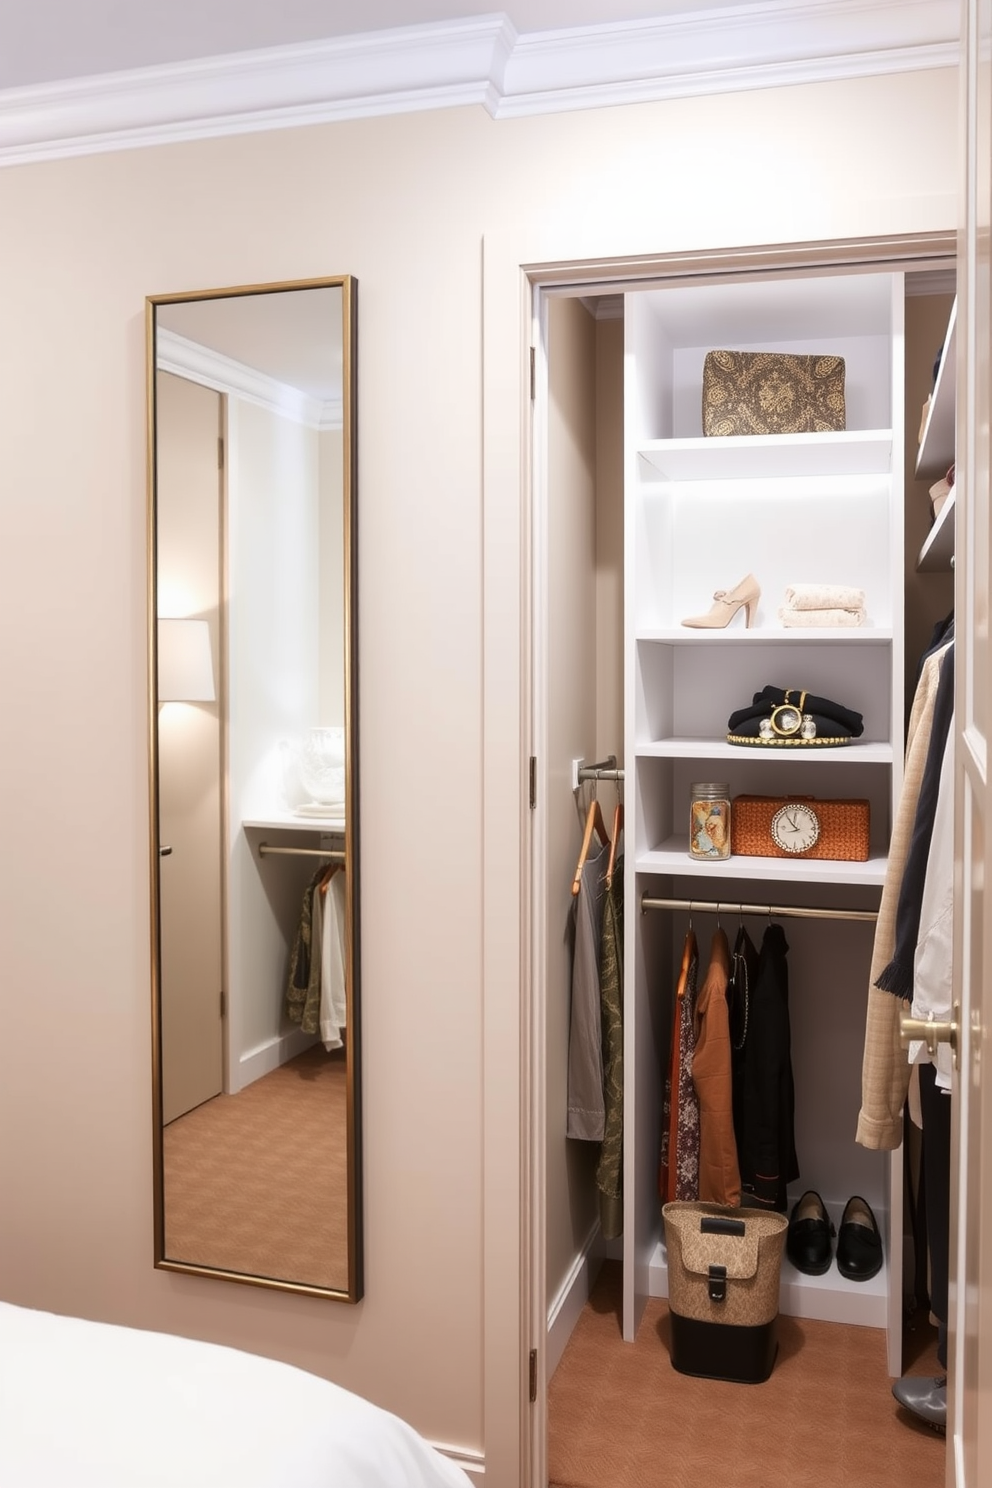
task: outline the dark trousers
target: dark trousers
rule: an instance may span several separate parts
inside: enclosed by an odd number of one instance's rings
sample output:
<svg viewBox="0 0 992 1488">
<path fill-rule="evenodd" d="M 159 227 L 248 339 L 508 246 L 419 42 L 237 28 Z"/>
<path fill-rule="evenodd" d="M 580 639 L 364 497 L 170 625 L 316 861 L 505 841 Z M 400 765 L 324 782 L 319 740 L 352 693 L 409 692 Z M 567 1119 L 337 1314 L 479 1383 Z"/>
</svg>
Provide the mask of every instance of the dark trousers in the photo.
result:
<svg viewBox="0 0 992 1488">
<path fill-rule="evenodd" d="M 947 1351 L 951 1104 L 950 1094 L 935 1085 L 935 1066 L 926 1063 L 919 1066 L 921 1106 L 923 1123 L 922 1162 L 927 1242 L 930 1256 L 930 1289 L 931 1311 L 938 1321 L 938 1361 L 946 1371 Z"/>
</svg>

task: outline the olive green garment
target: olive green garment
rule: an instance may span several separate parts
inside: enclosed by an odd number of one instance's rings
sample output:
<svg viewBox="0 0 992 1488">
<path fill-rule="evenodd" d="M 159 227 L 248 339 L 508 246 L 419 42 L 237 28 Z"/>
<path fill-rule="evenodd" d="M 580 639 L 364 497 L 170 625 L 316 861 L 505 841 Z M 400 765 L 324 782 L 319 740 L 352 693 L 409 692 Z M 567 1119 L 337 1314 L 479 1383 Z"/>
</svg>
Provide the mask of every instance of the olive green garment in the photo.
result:
<svg viewBox="0 0 992 1488">
<path fill-rule="evenodd" d="M 326 864 L 315 872 L 304 893 L 299 922 L 291 953 L 289 973 L 285 996 L 285 1012 L 292 1021 L 299 1024 L 305 1033 L 317 1033 L 319 1024 L 320 981 L 319 974 L 320 966 L 319 947 L 315 947 L 315 929 L 313 921 L 313 899 L 316 888 L 327 871 Z"/>
<path fill-rule="evenodd" d="M 603 1138 L 596 1173 L 602 1231 L 606 1239 L 619 1237 L 623 1228 L 622 1172 L 623 1136 L 623 1032 L 622 1009 L 623 972 L 623 859 L 617 858 L 612 881 L 604 896 L 602 933 L 600 951 L 600 974 L 605 1117 Z"/>
</svg>

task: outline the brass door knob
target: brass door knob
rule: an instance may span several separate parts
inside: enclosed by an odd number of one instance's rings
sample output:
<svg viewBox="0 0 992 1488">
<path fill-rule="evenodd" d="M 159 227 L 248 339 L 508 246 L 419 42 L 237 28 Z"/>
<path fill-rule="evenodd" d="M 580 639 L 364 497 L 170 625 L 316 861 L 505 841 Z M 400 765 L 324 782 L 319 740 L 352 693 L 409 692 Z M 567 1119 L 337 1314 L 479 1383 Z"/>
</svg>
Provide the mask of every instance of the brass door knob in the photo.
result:
<svg viewBox="0 0 992 1488">
<path fill-rule="evenodd" d="M 916 1018 L 904 1013 L 900 1018 L 900 1041 L 905 1046 L 914 1041 L 918 1040 L 924 1043 L 931 1058 L 935 1057 L 939 1043 L 947 1043 L 956 1054 L 958 1045 L 958 1034 L 957 1007 L 955 1004 L 954 1015 L 950 1021 L 939 1021 Z"/>
</svg>

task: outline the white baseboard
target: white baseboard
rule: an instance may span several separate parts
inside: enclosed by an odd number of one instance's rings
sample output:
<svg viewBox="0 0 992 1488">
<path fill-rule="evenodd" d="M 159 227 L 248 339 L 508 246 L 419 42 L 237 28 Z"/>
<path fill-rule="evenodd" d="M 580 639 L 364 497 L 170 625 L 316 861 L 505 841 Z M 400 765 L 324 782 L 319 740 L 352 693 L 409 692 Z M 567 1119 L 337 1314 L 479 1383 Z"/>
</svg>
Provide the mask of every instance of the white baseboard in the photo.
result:
<svg viewBox="0 0 992 1488">
<path fill-rule="evenodd" d="M 439 1453 L 455 1463 L 467 1476 L 471 1482 L 483 1485 L 485 1478 L 485 1463 L 483 1454 L 479 1453 L 468 1454 L 464 1451 L 434 1443 L 435 1448 Z"/>
<path fill-rule="evenodd" d="M 605 1246 L 598 1223 L 587 1238 L 549 1309 L 546 1348 L 546 1381 L 550 1381 L 570 1336 L 588 1299 L 605 1254 Z"/>
<path fill-rule="evenodd" d="M 278 1068 L 310 1047 L 318 1041 L 316 1036 L 294 1029 L 288 1034 L 275 1037 L 241 1055 L 236 1074 L 238 1085 L 232 1094 L 242 1090 L 266 1074 Z"/>
</svg>

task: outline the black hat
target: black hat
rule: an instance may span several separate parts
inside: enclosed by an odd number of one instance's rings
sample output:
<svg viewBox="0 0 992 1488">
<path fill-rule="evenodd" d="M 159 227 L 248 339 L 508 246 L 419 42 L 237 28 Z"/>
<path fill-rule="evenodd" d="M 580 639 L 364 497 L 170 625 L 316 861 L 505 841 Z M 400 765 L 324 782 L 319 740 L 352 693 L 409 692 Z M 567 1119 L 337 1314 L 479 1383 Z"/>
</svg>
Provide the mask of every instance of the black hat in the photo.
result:
<svg viewBox="0 0 992 1488">
<path fill-rule="evenodd" d="M 784 689 L 768 686 L 753 695 L 751 704 L 732 713 L 728 721 L 728 743 L 761 747 L 834 747 L 846 744 L 863 733 L 863 715 L 832 701 L 797 688 Z"/>
</svg>

